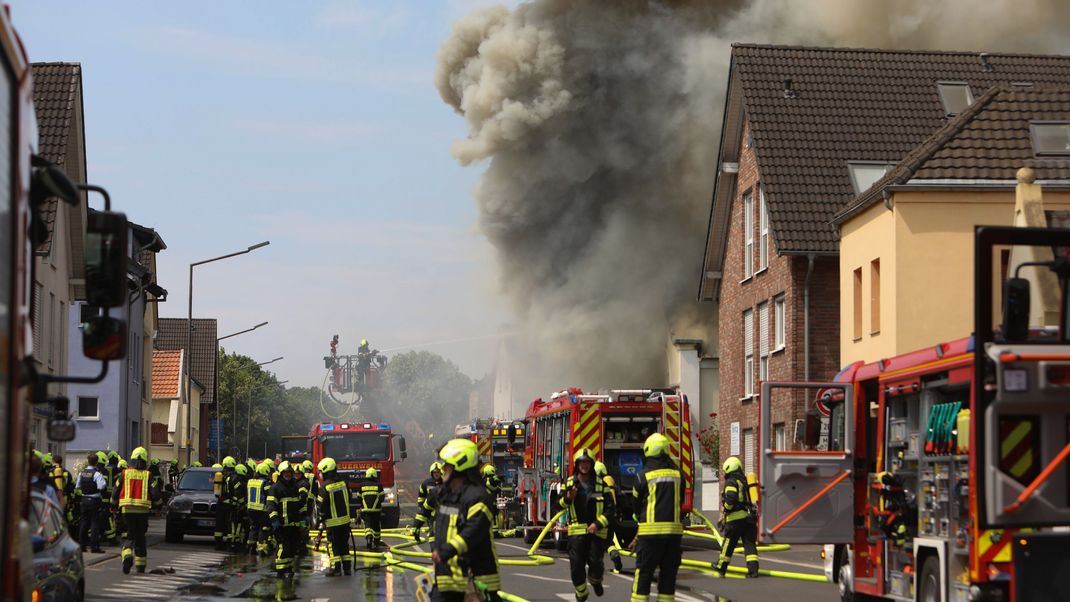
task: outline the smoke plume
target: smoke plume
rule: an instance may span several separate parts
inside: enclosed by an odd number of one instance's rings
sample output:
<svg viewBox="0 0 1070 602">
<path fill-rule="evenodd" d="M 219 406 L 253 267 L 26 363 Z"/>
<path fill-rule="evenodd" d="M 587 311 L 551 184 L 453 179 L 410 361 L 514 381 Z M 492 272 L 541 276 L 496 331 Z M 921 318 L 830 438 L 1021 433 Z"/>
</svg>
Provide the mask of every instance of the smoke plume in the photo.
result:
<svg viewBox="0 0 1070 602">
<path fill-rule="evenodd" d="M 480 229 L 497 251 L 501 287 L 515 305 L 520 357 L 510 364 L 528 368 L 526 387 L 541 393 L 568 385 L 628 387 L 664 384 L 668 333 L 704 338 L 715 347 L 715 307 L 696 303 L 732 42 L 997 51 L 1058 52 L 1066 48 L 1070 14 L 1058 0 L 955 1 L 903 0 L 892 2 L 773 0 L 741 1 L 533 0 L 511 10 L 500 7 L 480 10 L 456 22 L 451 35 L 440 47 L 435 82 L 442 98 L 466 119 L 470 135 L 454 144 L 451 153 L 464 165 L 490 160 L 475 192 Z M 682 332 L 683 324 L 708 325 L 711 332 Z"/>
</svg>

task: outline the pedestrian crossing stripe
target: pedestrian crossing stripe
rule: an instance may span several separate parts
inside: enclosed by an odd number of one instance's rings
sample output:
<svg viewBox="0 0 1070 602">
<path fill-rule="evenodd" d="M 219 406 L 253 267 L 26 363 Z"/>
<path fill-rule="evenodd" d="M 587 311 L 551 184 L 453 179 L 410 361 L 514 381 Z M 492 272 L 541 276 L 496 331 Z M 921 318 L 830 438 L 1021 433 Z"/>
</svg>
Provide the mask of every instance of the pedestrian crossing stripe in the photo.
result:
<svg viewBox="0 0 1070 602">
<path fill-rule="evenodd" d="M 595 459 L 601 459 L 601 426 L 600 409 L 598 403 L 581 403 L 575 413 L 571 431 L 572 448 L 573 454 L 577 451 L 584 448 L 589 449 Z"/>
<path fill-rule="evenodd" d="M 1034 479 L 1040 470 L 1040 457 L 1034 452 L 1039 446 L 1039 437 L 1038 418 L 1034 416 L 1001 416 L 998 420 L 1000 444 L 1000 450 L 999 469 L 1025 486 Z"/>
</svg>

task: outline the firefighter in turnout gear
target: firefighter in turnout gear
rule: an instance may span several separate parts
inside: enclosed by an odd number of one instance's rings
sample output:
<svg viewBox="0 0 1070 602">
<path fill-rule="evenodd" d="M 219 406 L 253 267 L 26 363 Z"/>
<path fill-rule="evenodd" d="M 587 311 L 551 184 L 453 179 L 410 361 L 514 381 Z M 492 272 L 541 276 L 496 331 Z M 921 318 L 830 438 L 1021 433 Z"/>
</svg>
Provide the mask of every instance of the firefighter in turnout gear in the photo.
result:
<svg viewBox="0 0 1070 602">
<path fill-rule="evenodd" d="M 153 512 L 158 515 L 163 503 L 163 497 L 162 493 L 164 489 L 163 482 L 163 478 L 161 470 L 159 458 L 153 458 L 150 463 L 149 471 L 150 473 L 150 486 L 156 491 L 162 494 L 155 497 L 153 501 Z"/>
<path fill-rule="evenodd" d="M 311 519 L 316 500 L 317 484 L 313 471 L 313 463 L 309 460 L 305 460 L 299 464 L 294 464 L 295 476 L 298 481 L 298 485 L 306 500 L 306 515 Z M 302 532 L 302 544 L 299 549 L 299 556 L 303 556 L 307 554 L 310 541 L 309 530 L 307 525 Z"/>
<path fill-rule="evenodd" d="M 750 498 L 748 482 L 739 459 L 731 456 L 724 463 L 725 483 L 722 493 L 722 516 L 725 527 L 725 542 L 722 546 L 717 571 L 724 577 L 736 546 L 742 541 L 748 570 L 748 577 L 758 577 L 757 528 L 755 508 Z"/>
<path fill-rule="evenodd" d="M 114 502 L 115 489 L 120 470 L 118 465 L 120 458 L 117 452 L 112 451 L 105 453 L 105 462 L 101 465 L 107 484 L 107 490 L 103 493 L 102 504 L 104 508 L 105 519 L 103 539 L 112 544 L 118 536 L 118 528 L 116 520 L 116 508 Z"/>
<path fill-rule="evenodd" d="M 254 551 L 258 556 L 264 556 L 268 554 L 268 544 L 271 533 L 271 527 L 266 510 L 266 498 L 270 483 L 271 468 L 266 464 L 262 463 L 256 467 L 255 473 L 246 481 L 246 506 L 249 524 L 249 534 L 248 539 L 250 551 Z"/>
<path fill-rule="evenodd" d="M 365 481 L 360 488 L 361 510 L 361 518 L 368 533 L 369 549 L 379 547 L 381 543 L 381 508 L 384 496 L 384 491 L 378 480 L 378 471 L 372 467 L 365 471 Z"/>
<path fill-rule="evenodd" d="M 422 482 L 419 488 L 417 501 L 418 509 L 412 529 L 412 536 L 420 542 L 420 530 L 425 527 L 431 528 L 434 522 L 435 505 L 437 505 L 436 498 L 439 488 L 442 484 L 442 464 L 437 461 L 432 463 L 429 469 L 430 476 Z"/>
<path fill-rule="evenodd" d="M 605 493 L 611 500 L 612 506 L 606 510 L 606 515 L 609 520 L 609 525 L 607 530 L 606 543 L 608 547 L 614 542 L 614 538 L 618 528 L 619 522 L 617 502 L 619 492 L 616 484 L 612 476 L 608 474 L 608 470 L 604 463 L 600 461 L 595 461 L 595 474 L 605 487 Z M 613 561 L 615 571 L 619 573 L 623 571 L 622 560 L 619 550 L 614 546 L 609 553 L 612 563 Z"/>
<path fill-rule="evenodd" d="M 296 561 L 301 543 L 302 531 L 306 526 L 307 517 L 305 512 L 307 501 L 303 496 L 298 484 L 294 469 L 289 462 L 284 461 L 279 466 L 280 477 L 269 491 L 266 508 L 271 525 L 278 543 L 275 566 L 278 577 L 293 576 L 296 566 Z"/>
<path fill-rule="evenodd" d="M 453 439 L 446 443 L 439 453 L 443 466 L 443 484 L 439 492 L 434 525 L 434 538 L 432 546 L 432 558 L 435 570 L 435 582 L 431 598 L 432 602 L 460 602 L 464 600 L 470 577 L 478 588 L 486 591 L 486 599 L 496 602 L 500 599 L 501 579 L 491 531 L 493 516 L 489 506 L 491 502 L 478 473 L 478 450 L 474 442 L 464 439 Z"/>
<path fill-rule="evenodd" d="M 674 600 L 676 579 L 682 556 L 682 475 L 668 455 L 669 439 L 660 433 L 654 433 L 647 438 L 643 446 L 644 462 L 643 471 L 639 476 L 633 490 L 636 501 L 638 530 L 636 538 L 633 542 L 636 554 L 636 569 L 631 598 L 631 602 L 644 602 L 648 600 L 654 573 L 658 571 L 658 600 L 663 602 Z"/>
<path fill-rule="evenodd" d="M 222 463 L 212 465 L 218 469 L 213 478 L 213 491 L 217 499 L 214 534 L 216 550 L 221 550 L 225 548 L 229 534 L 230 500 L 227 484 L 230 476 L 233 472 L 233 468 L 236 463 L 233 457 L 227 456 Z"/>
<path fill-rule="evenodd" d="M 131 466 L 123 470 L 117 478 L 114 498 L 123 516 L 123 524 L 126 530 L 122 550 L 122 571 L 128 575 L 132 566 L 139 573 L 144 573 L 147 561 L 147 546 L 146 537 L 149 516 L 152 511 L 152 503 L 160 495 L 159 491 L 154 490 L 151 483 L 148 454 L 144 447 L 136 447 L 131 454 Z"/>
<path fill-rule="evenodd" d="M 353 556 L 349 549 L 351 517 L 349 503 L 349 495 L 346 480 L 337 474 L 337 464 L 332 458 L 326 457 L 319 462 L 318 469 L 324 481 L 317 491 L 318 514 L 321 527 L 326 529 L 330 567 L 327 572 L 327 576 L 352 575 Z"/>
<path fill-rule="evenodd" d="M 604 555 L 606 550 L 609 521 L 608 515 L 612 513 L 612 497 L 608 495 L 604 484 L 595 471 L 595 457 L 587 448 L 581 448 L 574 453 L 572 475 L 564 482 L 563 493 L 559 500 L 560 507 L 568 509 L 568 546 L 571 578 L 577 601 L 584 602 L 589 596 L 587 585 L 588 580 L 596 595 L 603 596 Z"/>
<path fill-rule="evenodd" d="M 497 505 L 497 501 L 501 491 L 502 483 L 493 464 L 487 463 L 481 468 L 481 474 L 485 488 L 491 501 L 491 509 L 494 516 L 494 527 L 493 531 L 495 536 L 501 536 L 502 516 Z"/>
<path fill-rule="evenodd" d="M 240 551 L 246 539 L 245 529 L 246 525 L 246 483 L 249 473 L 247 465 L 243 463 L 237 463 L 234 468 L 234 473 L 228 482 L 228 489 L 231 502 L 230 538 L 230 547 L 232 551 Z"/>
<path fill-rule="evenodd" d="M 105 518 L 102 502 L 102 496 L 107 490 L 106 479 L 100 468 L 100 456 L 104 454 L 98 453 L 88 455 L 86 468 L 79 474 L 77 488 L 80 493 L 81 503 L 80 529 L 78 540 L 83 552 L 103 553 L 105 551 L 100 547 L 101 535 Z"/>
</svg>

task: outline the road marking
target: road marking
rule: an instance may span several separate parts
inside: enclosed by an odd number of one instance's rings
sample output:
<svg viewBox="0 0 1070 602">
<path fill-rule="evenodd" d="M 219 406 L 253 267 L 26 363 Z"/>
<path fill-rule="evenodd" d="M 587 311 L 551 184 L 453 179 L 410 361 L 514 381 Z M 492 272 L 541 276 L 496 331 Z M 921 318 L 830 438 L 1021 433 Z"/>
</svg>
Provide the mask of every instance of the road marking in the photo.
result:
<svg viewBox="0 0 1070 602">
<path fill-rule="evenodd" d="M 514 575 L 533 579 L 571 584 L 571 581 L 568 579 L 548 577 L 523 573 L 514 573 Z"/>
<path fill-rule="evenodd" d="M 783 564 L 807 568 L 822 571 L 823 575 L 824 566 L 808 563 L 792 561 L 776 559 L 768 557 L 761 557 L 759 563 L 769 562 Z"/>
</svg>

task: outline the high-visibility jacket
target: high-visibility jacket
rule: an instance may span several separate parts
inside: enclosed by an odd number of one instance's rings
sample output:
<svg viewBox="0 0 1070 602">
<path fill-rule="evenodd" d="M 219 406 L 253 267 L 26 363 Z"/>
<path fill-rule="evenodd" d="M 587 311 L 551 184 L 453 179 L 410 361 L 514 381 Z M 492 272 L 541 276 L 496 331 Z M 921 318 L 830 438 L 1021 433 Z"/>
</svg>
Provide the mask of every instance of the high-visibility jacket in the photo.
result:
<svg viewBox="0 0 1070 602">
<path fill-rule="evenodd" d="M 150 483 L 150 472 L 146 469 L 128 468 L 123 470 L 117 480 L 116 486 L 118 495 L 118 504 L 121 511 L 127 513 L 151 511 L 152 497 Z"/>
<path fill-rule="evenodd" d="M 429 477 L 422 482 L 419 488 L 417 502 L 421 512 L 429 514 L 433 512 L 437 504 L 436 497 L 436 493 L 441 483 L 433 478 Z"/>
<path fill-rule="evenodd" d="M 383 499 L 385 496 L 382 486 L 376 482 L 368 482 L 360 487 L 360 495 L 362 503 L 362 512 L 380 512 Z"/>
<path fill-rule="evenodd" d="M 560 507 L 568 509 L 568 536 L 585 535 L 590 524 L 598 524 L 597 537 L 607 538 L 609 521 L 607 507 L 612 507 L 612 498 L 606 494 L 605 485 L 594 474 L 590 472 L 590 480 L 585 486 L 576 475 L 570 476 L 565 482 L 559 502 Z M 578 490 L 574 498 L 570 501 L 563 495 L 574 487 Z"/>
<path fill-rule="evenodd" d="M 266 508 L 266 484 L 264 479 L 259 477 L 250 478 L 246 483 L 246 505 L 249 511 L 264 511 Z"/>
<path fill-rule="evenodd" d="M 748 484 L 744 475 L 739 471 L 726 475 L 725 485 L 722 491 L 722 513 L 725 524 L 746 519 L 750 516 L 751 503 Z"/>
<path fill-rule="evenodd" d="M 292 480 L 279 479 L 271 488 L 268 493 L 266 509 L 270 520 L 278 520 L 282 526 L 303 525 L 306 518 L 306 500 L 298 486 L 296 481 Z"/>
<path fill-rule="evenodd" d="M 682 483 L 681 475 L 668 458 L 662 456 L 648 459 L 633 489 L 633 494 L 636 499 L 638 530 L 638 536 L 654 536 L 681 535 L 683 531 L 681 519 Z"/>
<path fill-rule="evenodd" d="M 490 590 L 495 591 L 500 590 L 501 582 L 491 529 L 494 519 L 490 506 L 492 502 L 481 485 L 466 481 L 456 492 L 447 484 L 443 484 L 439 492 L 434 527 L 434 540 L 432 544 L 439 555 L 441 561 L 435 564 L 435 582 L 441 592 L 465 592 L 467 584 L 467 575 L 462 567 L 466 566 L 470 574 Z"/>
<path fill-rule="evenodd" d="M 348 525 L 351 520 L 349 502 L 349 494 L 346 481 L 340 478 L 335 473 L 325 476 L 323 485 L 319 487 L 317 497 L 319 518 L 327 528 Z"/>
</svg>

